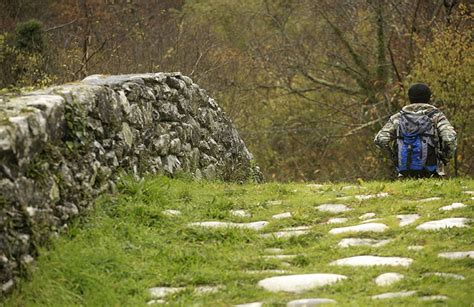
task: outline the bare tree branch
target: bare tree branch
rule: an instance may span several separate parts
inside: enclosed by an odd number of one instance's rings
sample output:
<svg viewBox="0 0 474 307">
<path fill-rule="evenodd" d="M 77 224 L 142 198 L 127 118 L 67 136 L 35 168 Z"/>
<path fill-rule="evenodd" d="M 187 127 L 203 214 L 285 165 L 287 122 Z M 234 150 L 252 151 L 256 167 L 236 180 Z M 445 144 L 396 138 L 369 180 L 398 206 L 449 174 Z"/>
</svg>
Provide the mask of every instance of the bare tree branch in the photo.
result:
<svg viewBox="0 0 474 307">
<path fill-rule="evenodd" d="M 45 30 L 44 31 L 44 32 L 48 32 L 60 29 L 62 28 L 73 24 L 79 20 L 81 19 L 79 18 L 77 18 L 67 23 L 52 27 L 53 28 L 49 28 Z"/>
</svg>

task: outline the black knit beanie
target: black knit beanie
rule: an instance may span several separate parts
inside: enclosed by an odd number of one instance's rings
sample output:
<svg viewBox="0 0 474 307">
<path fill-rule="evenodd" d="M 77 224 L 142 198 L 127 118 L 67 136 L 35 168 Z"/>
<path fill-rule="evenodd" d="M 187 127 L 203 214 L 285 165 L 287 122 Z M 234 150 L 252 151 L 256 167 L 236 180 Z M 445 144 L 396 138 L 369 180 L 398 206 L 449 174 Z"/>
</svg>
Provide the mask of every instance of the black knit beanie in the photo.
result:
<svg viewBox="0 0 474 307">
<path fill-rule="evenodd" d="M 429 88 L 426 84 L 420 83 L 416 83 L 411 86 L 408 91 L 408 95 L 410 103 L 429 103 L 431 95 L 431 92 Z"/>
</svg>

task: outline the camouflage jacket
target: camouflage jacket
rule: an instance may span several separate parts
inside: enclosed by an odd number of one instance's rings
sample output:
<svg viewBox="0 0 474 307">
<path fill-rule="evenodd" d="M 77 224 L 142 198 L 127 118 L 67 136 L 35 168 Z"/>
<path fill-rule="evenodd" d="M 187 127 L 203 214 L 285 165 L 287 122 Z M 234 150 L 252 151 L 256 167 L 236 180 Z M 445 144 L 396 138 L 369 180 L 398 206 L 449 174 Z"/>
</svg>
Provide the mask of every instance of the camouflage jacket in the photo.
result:
<svg viewBox="0 0 474 307">
<path fill-rule="evenodd" d="M 402 111 L 409 113 L 416 113 L 418 114 L 423 113 L 427 114 L 434 110 L 438 110 L 432 118 L 435 125 L 436 126 L 439 139 L 439 158 L 445 162 L 452 158 L 457 146 L 457 142 L 456 133 L 453 127 L 447 119 L 445 115 L 435 107 L 428 104 L 415 103 L 403 107 Z M 382 129 L 376 134 L 374 141 L 377 146 L 393 155 L 395 150 L 395 143 L 397 136 L 398 125 L 401 114 L 400 111 L 392 116 Z"/>
</svg>

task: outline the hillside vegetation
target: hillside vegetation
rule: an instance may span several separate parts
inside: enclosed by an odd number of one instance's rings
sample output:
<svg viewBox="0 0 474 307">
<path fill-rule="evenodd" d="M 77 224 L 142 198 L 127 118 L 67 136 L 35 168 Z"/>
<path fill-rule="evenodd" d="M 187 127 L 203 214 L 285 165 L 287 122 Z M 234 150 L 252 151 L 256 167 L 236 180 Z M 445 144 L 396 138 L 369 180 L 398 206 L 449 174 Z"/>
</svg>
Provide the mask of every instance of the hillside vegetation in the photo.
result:
<svg viewBox="0 0 474 307">
<path fill-rule="evenodd" d="M 41 249 L 39 260 L 31 266 L 29 281 L 22 282 L 16 292 L 4 302 L 4 306 L 144 306 L 149 302 L 186 306 L 225 306 L 262 301 L 265 306 L 279 306 L 296 299 L 309 298 L 333 299 L 343 306 L 365 306 L 378 305 L 417 306 L 439 304 L 451 306 L 468 306 L 473 303 L 474 266 L 472 258 L 454 259 L 440 258 L 439 253 L 473 250 L 474 234 L 472 223 L 474 216 L 474 181 L 465 179 L 385 182 L 360 182 L 356 185 L 334 184 L 230 184 L 218 182 L 198 182 L 188 179 L 171 179 L 164 177 L 151 177 L 144 180 L 123 179 L 116 194 L 102 197 L 85 218 L 70 226 L 63 236 L 53 241 L 48 249 Z M 271 292 L 259 286 L 259 281 L 274 276 L 331 272 L 348 277 L 334 284 L 297 293 L 281 291 Z M 359 267 L 330 265 L 335 260 L 361 255 L 387 256 L 413 259 L 410 265 Z M 380 232 L 330 234 L 331 229 L 360 224 L 371 218 L 378 219 L 367 223 L 382 223 L 388 227 Z M 447 218 L 469 218 L 464 226 L 431 231 L 415 229 L 422 223 Z M 258 230 L 231 227 L 209 228 L 189 223 L 219 221 L 242 223 L 265 221 Z M 361 246 L 339 247 L 341 240 L 348 238 L 389 239 L 384 246 Z M 401 273 L 405 278 L 389 286 L 377 286 L 373 279 L 385 272 Z M 408 297 L 374 300 L 372 296 L 388 292 L 415 291 Z M 347 206 L 344 212 L 334 213 L 319 211 L 316 207 L 324 204 L 343 204 Z M 421 218 L 403 227 L 396 215 L 418 214 Z M 155 287 L 170 287 L 179 289 L 167 294 L 154 290 L 155 299 L 149 289 Z M 348 218 L 340 224 L 328 224 L 329 218 Z M 463 203 L 450 210 L 439 209 L 453 203 Z"/>
<path fill-rule="evenodd" d="M 464 176 L 474 176 L 474 111 L 472 98 L 474 94 L 473 74 L 474 60 L 474 4 L 468 0 L 337 0 L 162 0 L 158 1 L 76 0 L 0 0 L 0 94 L 31 86 L 36 87 L 80 80 L 89 75 L 180 71 L 209 92 L 233 121 L 268 180 L 342 181 L 386 179 L 393 175 L 393 169 L 372 143 L 373 137 L 392 115 L 408 103 L 406 94 L 411 83 L 426 82 L 433 92 L 432 102 L 444 112 L 458 133 L 458 152 L 448 166 L 448 173 Z"/>
</svg>

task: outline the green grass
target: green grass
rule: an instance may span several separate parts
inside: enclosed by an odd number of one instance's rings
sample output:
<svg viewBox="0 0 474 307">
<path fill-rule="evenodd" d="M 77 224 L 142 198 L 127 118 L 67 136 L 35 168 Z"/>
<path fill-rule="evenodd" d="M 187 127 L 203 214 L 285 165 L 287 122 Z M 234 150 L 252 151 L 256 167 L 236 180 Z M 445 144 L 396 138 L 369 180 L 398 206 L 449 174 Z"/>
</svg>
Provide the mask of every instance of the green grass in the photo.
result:
<svg viewBox="0 0 474 307">
<path fill-rule="evenodd" d="M 24 280 L 15 292 L 2 303 L 6 306 L 145 306 L 149 299 L 148 288 L 159 286 L 186 287 L 186 290 L 166 297 L 166 301 L 172 305 L 224 306 L 261 301 L 270 306 L 280 306 L 293 299 L 317 297 L 334 299 L 344 306 L 393 305 L 420 306 L 427 305 L 468 306 L 474 302 L 474 263 L 473 259 L 451 260 L 436 257 L 439 252 L 473 250 L 474 232 L 472 227 L 430 232 L 415 231 L 415 226 L 426 221 L 450 217 L 463 217 L 474 218 L 474 201 L 461 190 L 474 190 L 474 180 L 427 180 L 363 183 L 355 189 L 342 189 L 343 184 L 328 184 L 318 190 L 302 184 L 230 184 L 155 177 L 140 181 L 127 180 L 120 185 L 120 193 L 102 197 L 86 217 L 72 225 L 66 234 L 52 242 L 50 248 L 41 250 L 41 255 L 33 267 L 28 281 Z M 267 292 L 257 286 L 258 281 L 271 275 L 248 274 L 247 270 L 283 269 L 295 274 L 310 273 L 335 273 L 345 275 L 349 278 L 334 285 L 299 294 Z M 341 225 L 323 225 L 330 217 L 346 217 L 350 219 L 344 226 L 359 224 L 358 216 L 368 212 L 375 212 L 390 229 L 384 233 L 329 235 L 328 230 Z M 353 268 L 329 266 L 330 262 L 336 259 L 364 254 L 409 257 L 415 260 L 409 268 L 397 267 Z M 212 230 L 188 227 L 187 223 L 212 220 L 241 222 L 266 220 L 271 222 L 262 232 L 236 229 Z M 362 247 L 338 248 L 337 243 L 344 237 L 393 238 L 392 242 L 382 247 Z M 261 238 L 258 233 L 275 231 L 287 227 L 302 225 L 313 226 L 309 234 L 288 239 Z M 281 247 L 285 254 L 298 254 L 297 258 L 285 261 L 290 263 L 291 267 L 285 267 L 281 260 L 264 260 L 264 248 Z M 405 279 L 389 287 L 377 287 L 373 281 L 378 275 L 386 272 L 398 272 L 405 275 Z M 320 213 L 313 207 L 322 203 L 345 203 L 354 210 L 339 214 Z M 418 290 L 414 297 L 374 301 L 369 296 L 393 291 Z M 422 217 L 412 225 L 399 227 L 395 214 L 419 213 Z M 389 197 L 359 201 L 354 198 L 341 201 L 337 197 L 383 192 L 389 192 Z M 203 285 L 221 285 L 225 288 L 216 293 L 201 295 L 194 294 L 194 288 Z M 433 276 L 423 277 L 425 272 L 445 272 L 463 274 L 467 279 L 458 280 Z M 424 295 L 445 295 L 451 298 L 445 302 L 420 302 L 419 297 Z M 437 209 L 453 202 L 462 202 L 469 207 L 444 212 Z M 238 218 L 230 215 L 230 209 L 243 209 L 252 213 L 252 218 Z M 161 213 L 165 209 L 182 210 L 182 216 L 171 218 Z M 294 217 L 281 220 L 272 220 L 271 215 L 291 211 Z M 440 195 L 443 200 L 421 203 L 414 200 Z M 424 249 L 417 252 L 406 249 L 411 245 L 425 245 Z M 270 205 L 270 200 L 282 200 L 282 205 Z"/>
</svg>

